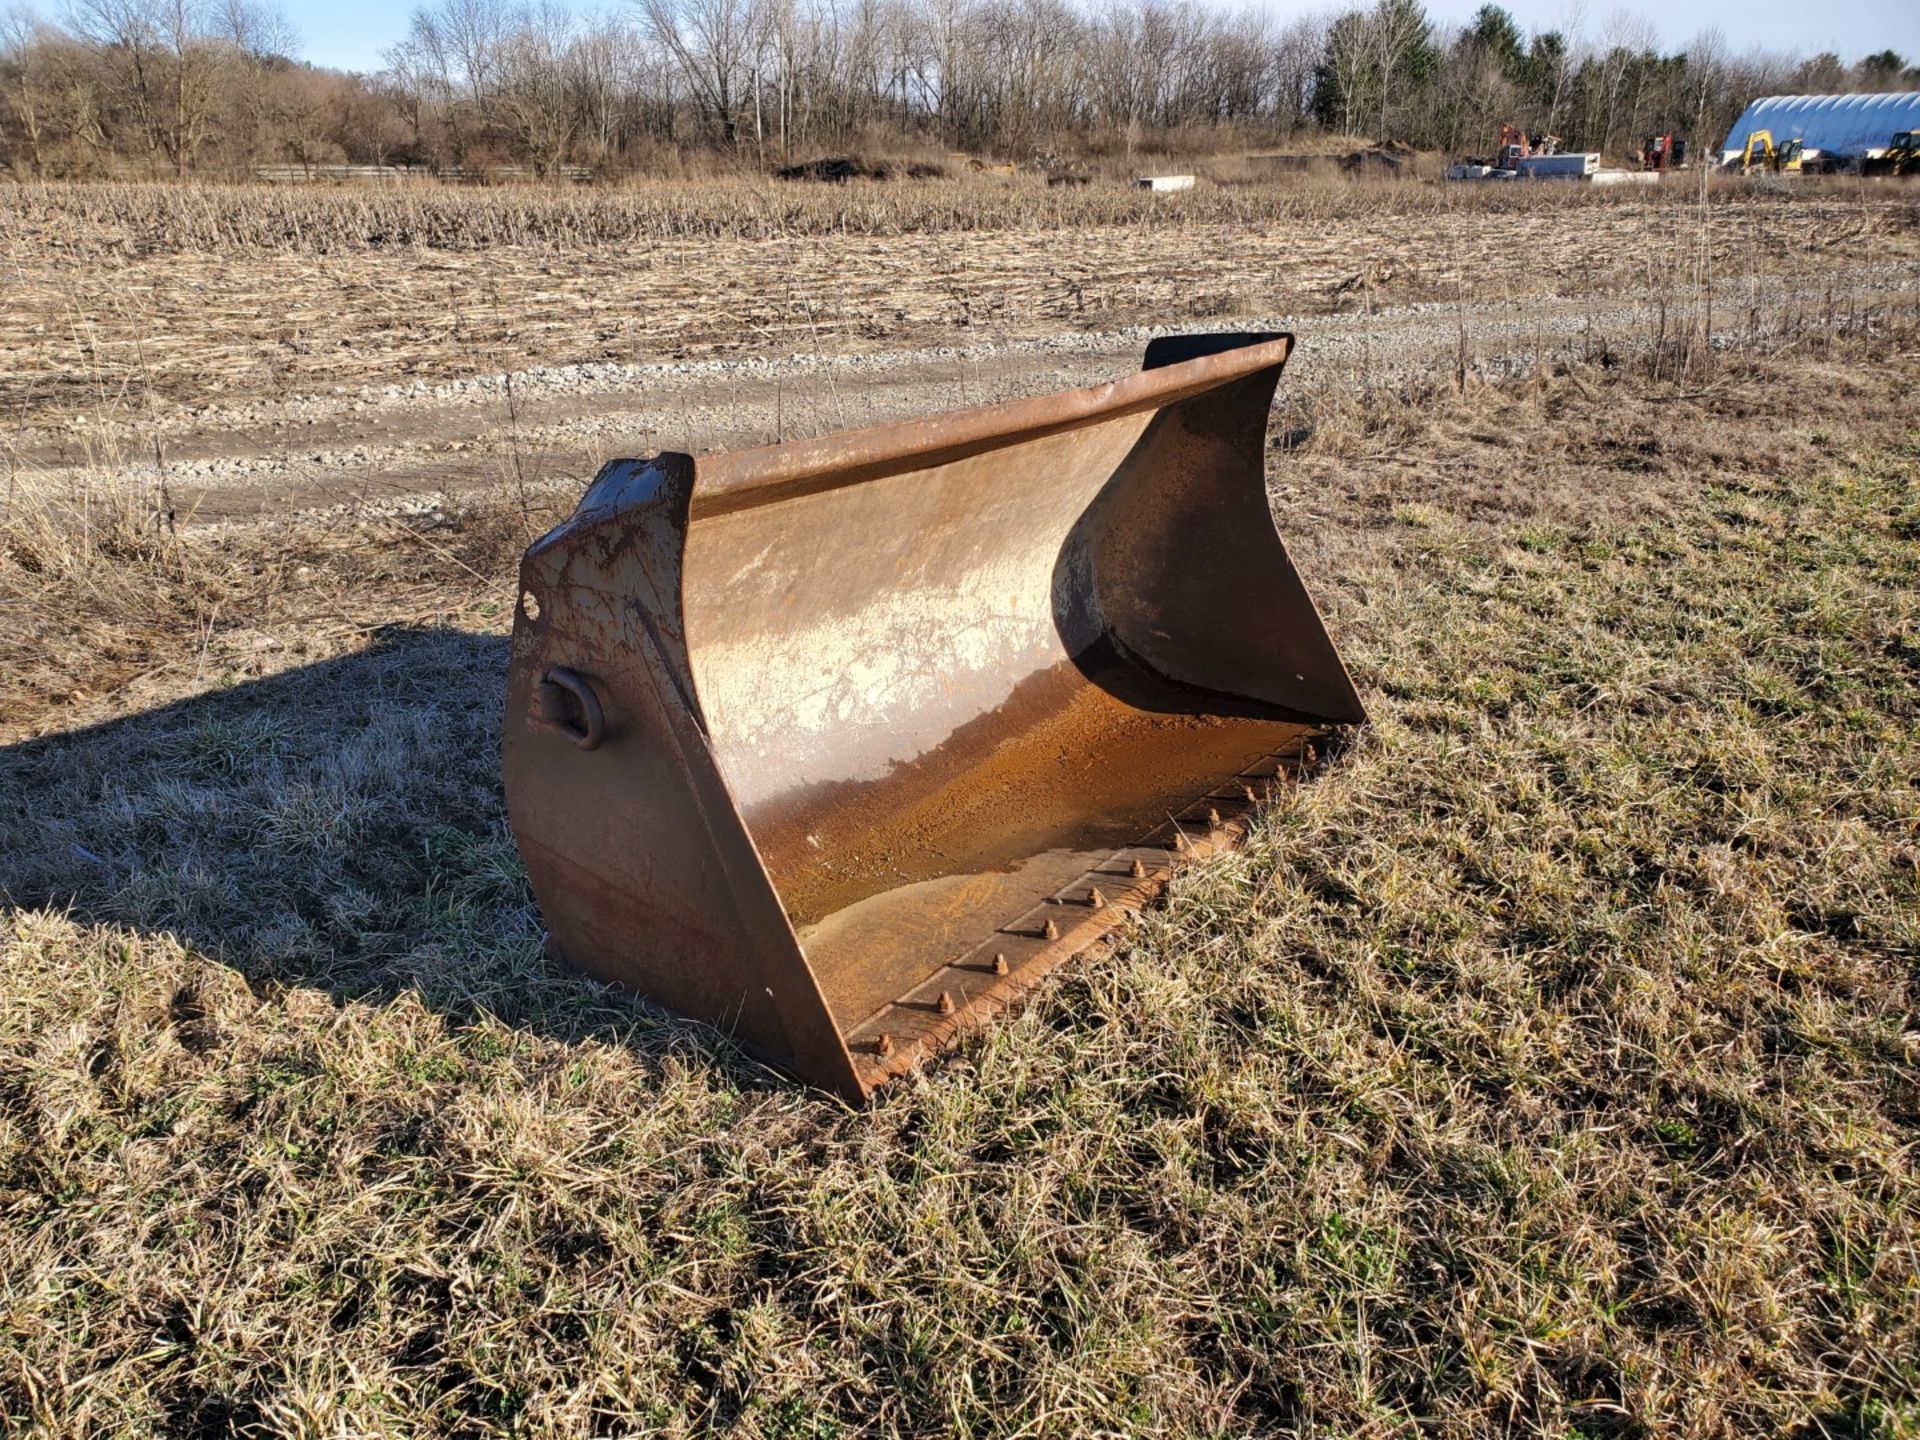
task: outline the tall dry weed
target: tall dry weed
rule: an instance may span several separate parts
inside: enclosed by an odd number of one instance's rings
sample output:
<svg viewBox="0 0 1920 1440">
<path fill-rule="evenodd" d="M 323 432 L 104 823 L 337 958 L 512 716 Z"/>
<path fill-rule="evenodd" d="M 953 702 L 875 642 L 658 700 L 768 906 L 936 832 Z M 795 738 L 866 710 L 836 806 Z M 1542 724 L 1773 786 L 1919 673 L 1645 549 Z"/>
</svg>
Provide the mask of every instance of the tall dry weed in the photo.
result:
<svg viewBox="0 0 1920 1440">
<path fill-rule="evenodd" d="M 1193 222 L 1304 226 L 1371 215 L 1423 215 L 1461 211 L 1562 213 L 1569 206 L 1685 208 L 1695 197 L 1688 187 L 1597 189 L 1557 185 L 1437 185 L 1338 175 L 1241 186 L 1209 185 L 1175 196 L 1149 194 L 1116 180 L 1056 189 L 1037 176 L 968 176 L 939 180 L 816 185 L 751 178 L 645 181 L 602 187 L 476 189 L 422 180 L 385 186 L 40 182 L 0 186 L 0 249 L 31 245 L 77 256 L 168 253 L 172 251 L 317 253 L 405 246 L 462 250 L 504 245 L 567 248 L 684 240 L 763 239 L 780 236 L 879 235 L 1136 225 L 1176 228 Z M 1719 203 L 1740 204 L 1752 198 L 1750 186 L 1715 183 Z"/>
</svg>

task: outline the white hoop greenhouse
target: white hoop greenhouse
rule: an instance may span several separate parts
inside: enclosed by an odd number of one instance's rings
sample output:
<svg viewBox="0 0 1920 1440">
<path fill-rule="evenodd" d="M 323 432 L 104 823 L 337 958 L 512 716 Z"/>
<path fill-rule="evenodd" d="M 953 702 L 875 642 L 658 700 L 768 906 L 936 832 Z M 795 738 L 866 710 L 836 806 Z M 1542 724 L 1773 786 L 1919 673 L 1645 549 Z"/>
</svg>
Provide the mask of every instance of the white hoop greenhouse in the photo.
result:
<svg viewBox="0 0 1920 1440">
<path fill-rule="evenodd" d="M 1744 111 L 1729 132 L 1722 149 L 1724 159 L 1739 158 L 1752 132 L 1769 130 L 1777 146 L 1798 138 L 1806 150 L 1834 157 L 1857 158 L 1884 150 L 1896 132 L 1920 129 L 1920 91 L 1877 94 L 1773 96 L 1757 100 Z"/>
</svg>

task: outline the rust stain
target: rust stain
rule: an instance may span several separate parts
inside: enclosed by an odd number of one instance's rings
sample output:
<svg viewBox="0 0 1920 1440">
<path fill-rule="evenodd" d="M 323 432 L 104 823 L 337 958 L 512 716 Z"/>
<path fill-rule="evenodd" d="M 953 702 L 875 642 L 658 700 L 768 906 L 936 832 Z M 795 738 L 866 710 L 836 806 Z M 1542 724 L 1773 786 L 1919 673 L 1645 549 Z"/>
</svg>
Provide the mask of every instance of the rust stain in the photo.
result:
<svg viewBox="0 0 1920 1440">
<path fill-rule="evenodd" d="M 1071 664 L 1060 664 L 1018 685 L 1004 706 L 963 725 L 944 746 L 880 781 L 811 787 L 750 812 L 747 819 L 789 913 L 803 926 L 879 891 L 938 876 L 1001 869 L 1046 849 L 1102 850 L 1134 843 L 1220 782 L 1261 759 L 1294 748 L 1301 737 L 1322 727 L 1244 701 L 1167 684 L 1109 657 L 1086 657 L 1092 675 Z"/>
<path fill-rule="evenodd" d="M 1018 686 L 1007 705 L 962 727 L 945 746 L 881 781 L 815 787 L 749 813 L 749 826 L 835 1015 L 844 1026 L 863 1018 L 944 961 L 1068 884 L 1117 849 L 1142 843 L 1222 782 L 1297 747 L 1322 729 L 1242 701 L 1168 685 L 1107 653 L 1086 671 L 1060 665 Z M 973 883 L 931 888 L 923 883 L 958 877 Z M 1070 863 L 1034 863 L 1037 857 L 1068 857 Z"/>
</svg>

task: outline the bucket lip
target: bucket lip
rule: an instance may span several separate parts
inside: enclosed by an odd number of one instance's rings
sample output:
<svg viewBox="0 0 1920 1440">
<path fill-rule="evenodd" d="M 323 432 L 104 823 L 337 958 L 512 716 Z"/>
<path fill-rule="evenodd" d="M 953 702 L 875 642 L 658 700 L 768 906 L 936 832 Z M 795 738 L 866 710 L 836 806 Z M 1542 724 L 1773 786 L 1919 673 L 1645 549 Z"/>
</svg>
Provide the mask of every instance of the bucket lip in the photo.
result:
<svg viewBox="0 0 1920 1440">
<path fill-rule="evenodd" d="M 717 515 L 962 459 L 982 452 L 1174 404 L 1223 385 L 1285 364 L 1293 346 L 1293 335 L 1283 333 L 1248 344 L 1128 375 L 1100 384 L 1006 402 L 959 409 L 920 419 L 698 457 L 691 518 Z"/>
</svg>

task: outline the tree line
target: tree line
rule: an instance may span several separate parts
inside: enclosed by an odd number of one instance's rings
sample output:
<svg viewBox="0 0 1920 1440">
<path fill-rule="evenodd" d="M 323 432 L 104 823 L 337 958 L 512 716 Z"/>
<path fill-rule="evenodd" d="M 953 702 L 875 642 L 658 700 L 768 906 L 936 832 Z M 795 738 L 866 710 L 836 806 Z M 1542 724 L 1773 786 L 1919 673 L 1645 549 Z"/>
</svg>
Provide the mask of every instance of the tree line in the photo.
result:
<svg viewBox="0 0 1920 1440">
<path fill-rule="evenodd" d="M 836 151 L 960 150 L 1010 159 L 1280 143 L 1315 130 L 1456 153 L 1487 149 L 1502 122 L 1620 157 L 1651 135 L 1675 131 L 1710 149 L 1749 100 L 1764 93 L 1920 88 L 1920 71 L 1889 49 L 1846 64 L 1837 56 L 1736 55 L 1711 31 L 1679 51 L 1663 52 L 1647 22 L 1620 14 L 1595 36 L 1523 30 L 1508 11 L 1488 3 L 1463 27 L 1437 26 L 1417 0 L 1374 0 L 1361 8 L 1281 22 L 1260 9 L 1224 10 L 1186 0 L 634 0 L 622 15 L 585 19 L 552 0 L 436 0 L 418 9 L 376 73 L 347 73 L 301 62 L 292 28 L 264 0 L 77 0 L 57 23 L 17 8 L 0 18 L 0 167 L 27 175 L 244 173 L 261 164 L 356 164 L 617 174 L 658 168 L 694 150 L 764 165 Z"/>
</svg>

